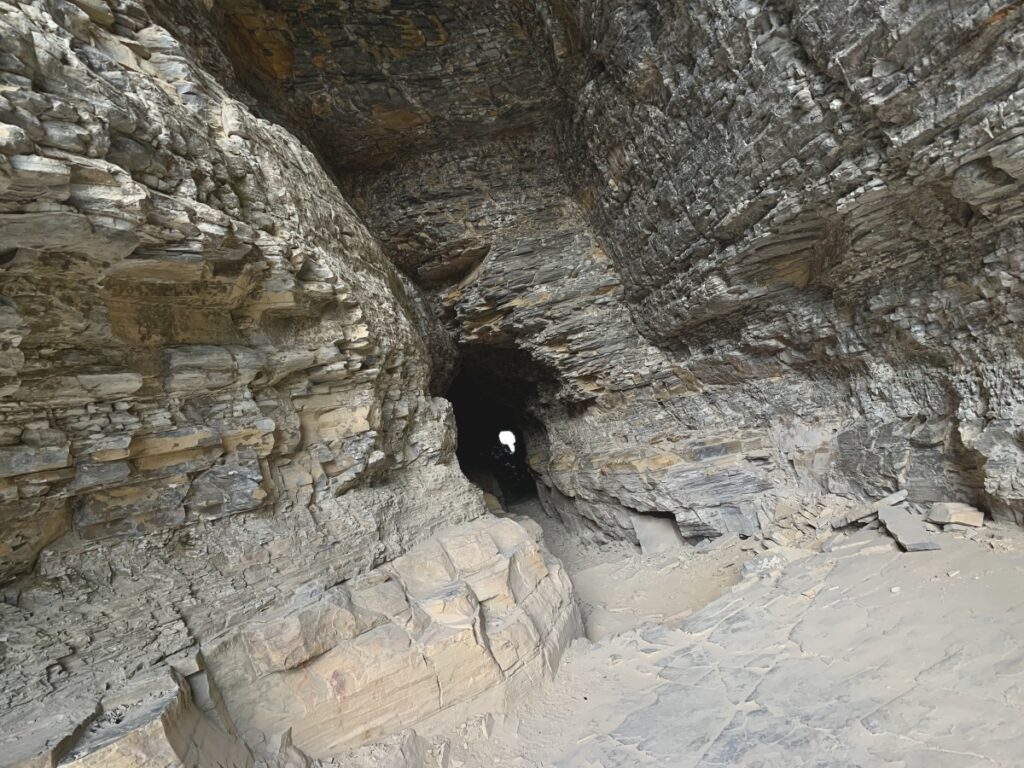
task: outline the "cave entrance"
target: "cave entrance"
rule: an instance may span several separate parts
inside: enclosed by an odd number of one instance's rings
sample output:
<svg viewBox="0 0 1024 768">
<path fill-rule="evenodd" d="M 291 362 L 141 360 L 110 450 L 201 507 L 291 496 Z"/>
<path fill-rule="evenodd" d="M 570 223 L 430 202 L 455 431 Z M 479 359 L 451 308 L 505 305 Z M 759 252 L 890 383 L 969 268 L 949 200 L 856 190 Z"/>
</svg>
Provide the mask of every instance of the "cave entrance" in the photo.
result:
<svg viewBox="0 0 1024 768">
<path fill-rule="evenodd" d="M 530 400 L 536 396 L 539 383 L 546 378 L 545 372 L 524 353 L 515 349 L 475 346 L 461 348 L 459 369 L 446 395 L 453 405 L 458 431 L 458 459 L 463 473 L 485 491 L 494 495 L 507 506 L 537 496 L 535 478 L 527 463 L 529 439 L 536 440 L 543 430 L 527 411 Z"/>
</svg>

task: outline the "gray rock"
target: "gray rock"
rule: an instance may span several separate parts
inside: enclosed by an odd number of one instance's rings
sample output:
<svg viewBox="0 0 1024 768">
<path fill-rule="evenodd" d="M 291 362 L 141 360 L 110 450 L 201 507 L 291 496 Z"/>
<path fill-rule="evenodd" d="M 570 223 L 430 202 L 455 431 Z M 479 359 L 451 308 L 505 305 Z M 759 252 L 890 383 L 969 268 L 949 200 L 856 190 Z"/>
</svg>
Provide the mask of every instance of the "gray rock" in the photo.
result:
<svg viewBox="0 0 1024 768">
<path fill-rule="evenodd" d="M 649 555 L 679 553 L 687 547 L 675 519 L 670 517 L 635 514 L 631 518 L 641 549 L 645 555 Z"/>
<path fill-rule="evenodd" d="M 310 585 L 384 579 L 387 567 L 443 531 L 465 531 L 483 512 L 481 495 L 459 471 L 451 406 L 440 397 L 455 372 L 504 402 L 518 420 L 545 507 L 580 535 L 641 541 L 647 511 L 688 538 L 765 534 L 752 547 L 816 536 L 833 509 L 855 513 L 899 487 L 920 505 L 952 498 L 980 499 L 995 520 L 1024 522 L 1021 227 L 1024 117 L 1019 12 L 976 2 L 617 1 L 380 3 L 51 0 L 5 3 L 0 25 L 0 486 L 0 602 L 8 656 L 0 669 L 0 742 L 57 763 L 99 709 L 112 712 L 142 678 L 216 644 L 226 657 L 244 651 L 244 628 L 290 608 Z M 570 612 L 550 617 L 568 587 L 542 553 L 496 544 L 524 595 L 540 562 L 554 586 L 523 604 L 532 624 L 510 629 L 493 614 L 461 648 L 477 652 L 484 637 L 501 673 L 454 665 L 445 686 L 426 672 L 401 709 L 413 721 L 482 681 L 554 663 L 557 643 L 517 645 L 521 637 L 566 637 Z M 204 718 L 226 700 L 242 714 L 263 701 L 293 715 L 294 688 L 252 693 L 274 679 L 209 690 Z M 420 615 L 411 608 L 366 655 L 388 671 L 413 646 Z M 728 728 L 710 762 L 729 764 L 749 730 L 777 724 L 752 710 Z M 341 731 L 319 705 L 294 719 L 297 748 Z M 884 507 L 878 516 L 906 547 L 930 544 L 908 511 Z M 448 620 L 470 624 L 505 598 L 473 598 L 458 588 Z M 363 661 L 343 667 L 328 636 L 310 665 L 337 663 L 342 690 Z M 380 732 L 363 712 L 342 718 L 349 734 Z M 350 700 L 335 687 L 317 702 Z M 254 746 L 272 736 L 252 725 Z"/>
<path fill-rule="evenodd" d="M 933 535 L 926 530 L 921 519 L 906 509 L 891 506 L 880 509 L 878 513 L 880 522 L 906 552 L 936 550 L 941 548 Z"/>
<path fill-rule="evenodd" d="M 906 500 L 908 493 L 907 489 L 902 489 L 881 499 L 872 502 L 871 506 L 871 510 L 875 511 L 880 510 L 885 507 L 893 506 L 897 506 L 902 502 Z"/>
<path fill-rule="evenodd" d="M 0 477 L 7 478 L 66 467 L 70 464 L 70 454 L 68 446 L 38 446 L 25 445 L 13 447 L 0 447 Z"/>
</svg>

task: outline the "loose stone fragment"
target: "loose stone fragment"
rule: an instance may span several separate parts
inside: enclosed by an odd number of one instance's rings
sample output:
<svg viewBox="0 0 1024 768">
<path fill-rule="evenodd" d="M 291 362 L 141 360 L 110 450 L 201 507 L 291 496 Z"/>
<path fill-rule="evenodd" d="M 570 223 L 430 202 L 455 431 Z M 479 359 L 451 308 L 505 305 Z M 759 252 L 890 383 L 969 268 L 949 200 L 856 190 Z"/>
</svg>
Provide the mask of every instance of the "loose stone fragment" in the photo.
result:
<svg viewBox="0 0 1024 768">
<path fill-rule="evenodd" d="M 662 554 L 682 551 L 686 546 L 674 518 L 651 515 L 633 514 L 632 519 L 633 525 L 642 550 L 645 555 Z"/>
<path fill-rule="evenodd" d="M 901 490 L 873 502 L 870 507 L 872 511 L 877 511 L 885 507 L 893 506 L 897 506 L 907 498 L 908 494 L 908 489 L 901 489 Z"/>
<path fill-rule="evenodd" d="M 903 508 L 889 506 L 878 510 L 879 519 L 886 529 L 906 552 L 911 552 L 933 550 L 939 550 L 940 546 L 924 527 L 920 518 Z"/>
<path fill-rule="evenodd" d="M 933 504 L 929 511 L 927 519 L 931 522 L 942 524 L 953 524 L 974 527 L 982 527 L 984 523 L 984 513 L 973 506 L 964 503 L 950 502 L 941 502 Z"/>
</svg>

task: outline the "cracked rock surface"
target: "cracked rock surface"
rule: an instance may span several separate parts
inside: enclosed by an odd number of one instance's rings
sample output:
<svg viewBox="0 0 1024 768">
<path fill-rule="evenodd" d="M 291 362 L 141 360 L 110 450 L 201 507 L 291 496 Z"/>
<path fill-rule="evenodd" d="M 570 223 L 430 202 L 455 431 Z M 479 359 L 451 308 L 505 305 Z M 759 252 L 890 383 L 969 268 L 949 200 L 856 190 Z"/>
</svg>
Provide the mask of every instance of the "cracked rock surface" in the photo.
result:
<svg viewBox="0 0 1024 768">
<path fill-rule="evenodd" d="M 429 393 L 432 364 L 416 288 L 398 273 L 316 158 L 288 131 L 254 115 L 211 72 L 167 30 L 145 4 L 127 0 L 0 1 L 0 316 L 2 345 L 0 429 L 0 763 L 34 767 L 71 759 L 81 765 L 191 764 L 246 766 L 273 755 L 283 733 L 315 756 L 489 695 L 500 698 L 552 671 L 563 643 L 578 631 L 569 581 L 517 523 L 485 517 L 481 494 L 458 470 L 451 405 Z M 379 711 L 381 691 L 406 691 L 406 704 Z M 314 725 L 344 723 L 327 736 Z"/>
<path fill-rule="evenodd" d="M 183 4 L 175 16 L 249 41 L 226 49 L 240 81 L 263 94 L 263 105 L 317 145 L 393 263 L 423 288 L 466 362 L 496 349 L 532 364 L 527 447 L 551 508 L 575 516 L 597 537 L 635 539 L 633 516 L 671 513 L 687 538 L 787 525 L 794 511 L 831 493 L 863 501 L 907 487 L 915 504 L 964 501 L 1003 519 L 1024 520 L 1021 388 L 1022 236 L 1020 231 L 1022 174 L 1021 5 L 962 0 L 949 2 L 737 0 L 664 3 L 645 0 L 505 0 L 495 3 L 337 3 L 313 0 L 293 9 L 266 0 L 246 0 L 221 13 Z"/>
<path fill-rule="evenodd" d="M 944 535 L 942 552 L 902 553 L 878 535 L 840 552 L 808 555 L 781 570 L 749 578 L 675 628 L 653 625 L 583 648 L 583 641 L 569 653 L 554 685 L 537 703 L 506 716 L 470 722 L 450 737 L 453 764 L 474 768 L 499 762 L 511 766 L 726 768 L 804 766 L 923 768 L 1007 768 L 1018 765 L 1024 730 L 1017 715 L 1024 704 L 1024 654 L 1017 639 L 1024 630 L 1024 614 L 1018 596 L 1024 582 L 1021 533 L 1005 530 L 992 545 Z"/>
</svg>

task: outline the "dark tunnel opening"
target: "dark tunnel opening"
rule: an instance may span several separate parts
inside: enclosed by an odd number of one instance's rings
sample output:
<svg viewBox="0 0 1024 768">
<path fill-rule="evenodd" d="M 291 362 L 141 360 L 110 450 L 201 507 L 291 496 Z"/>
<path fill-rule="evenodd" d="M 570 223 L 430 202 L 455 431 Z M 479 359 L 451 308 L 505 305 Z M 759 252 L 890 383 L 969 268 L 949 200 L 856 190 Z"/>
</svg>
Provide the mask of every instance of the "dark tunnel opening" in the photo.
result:
<svg viewBox="0 0 1024 768">
<path fill-rule="evenodd" d="M 463 473 L 473 482 L 508 505 L 538 495 L 534 475 L 528 465 L 529 440 L 537 440 L 544 431 L 528 411 L 528 404 L 538 395 L 538 386 L 550 376 L 525 353 L 515 349 L 477 346 L 461 348 L 459 369 L 446 394 L 452 404 L 457 424 L 458 438 L 457 456 Z"/>
</svg>

